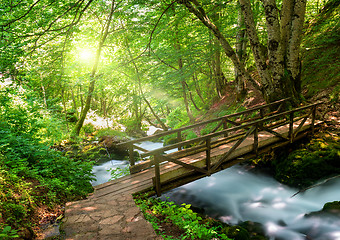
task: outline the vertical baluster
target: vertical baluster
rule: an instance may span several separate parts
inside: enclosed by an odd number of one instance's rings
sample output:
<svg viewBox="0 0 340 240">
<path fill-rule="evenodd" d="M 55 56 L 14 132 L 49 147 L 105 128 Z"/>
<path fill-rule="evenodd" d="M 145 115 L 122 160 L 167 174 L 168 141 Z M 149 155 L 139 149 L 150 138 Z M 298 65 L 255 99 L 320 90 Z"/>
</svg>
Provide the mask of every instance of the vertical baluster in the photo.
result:
<svg viewBox="0 0 340 240">
<path fill-rule="evenodd" d="M 312 134 L 314 134 L 315 128 L 314 124 L 315 125 L 316 108 L 316 104 L 314 107 L 313 105 L 312 114 L 312 121 L 311 126 L 312 130 Z"/>
<path fill-rule="evenodd" d="M 155 183 L 154 183 L 157 196 L 160 196 L 161 194 L 161 189 L 160 172 L 160 167 L 159 165 L 160 161 L 160 157 L 157 153 L 156 155 L 154 155 L 155 172 Z"/>
<path fill-rule="evenodd" d="M 260 110 L 260 116 L 262 120 L 264 116 L 264 109 L 262 107 Z"/>
<path fill-rule="evenodd" d="M 264 117 L 264 110 L 262 107 L 260 110 L 260 116 L 262 120 Z M 261 121 L 260 126 L 263 126 L 265 124 L 262 122 Z"/>
<path fill-rule="evenodd" d="M 211 163 L 211 159 L 210 154 L 211 156 L 210 152 L 211 154 L 211 138 L 207 138 L 206 141 L 206 164 L 208 172 L 209 177 L 211 173 L 210 174 Z"/>
<path fill-rule="evenodd" d="M 254 133 L 254 143 L 253 148 L 256 155 L 257 157 L 258 155 L 258 126 L 256 123 Z"/>
<path fill-rule="evenodd" d="M 290 143 L 292 143 L 294 139 L 293 127 L 294 121 L 294 112 L 291 112 L 289 118 L 289 131 L 288 136 L 290 140 Z"/>
<path fill-rule="evenodd" d="M 182 142 L 182 138 L 181 131 L 177 132 L 177 142 Z M 178 150 L 181 150 L 183 148 L 180 146 L 179 145 Z"/>
<path fill-rule="evenodd" d="M 134 148 L 132 143 L 130 143 L 128 147 L 129 151 L 129 155 L 130 165 L 133 166 L 135 165 L 134 152 Z"/>
<path fill-rule="evenodd" d="M 227 123 L 226 118 L 224 118 L 222 119 L 223 125 L 223 130 L 225 130 L 229 127 L 227 127 Z M 228 137 L 228 133 L 226 133 L 225 132 L 224 137 Z"/>
</svg>

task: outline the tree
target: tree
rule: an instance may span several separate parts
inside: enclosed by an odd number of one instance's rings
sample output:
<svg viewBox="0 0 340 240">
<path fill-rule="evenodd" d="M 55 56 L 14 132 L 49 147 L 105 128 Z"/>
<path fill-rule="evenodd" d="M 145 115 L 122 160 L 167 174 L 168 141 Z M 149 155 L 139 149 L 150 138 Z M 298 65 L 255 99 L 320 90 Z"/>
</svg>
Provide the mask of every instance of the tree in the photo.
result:
<svg viewBox="0 0 340 240">
<path fill-rule="evenodd" d="M 97 48 L 94 64 L 90 75 L 90 83 L 89 85 L 85 103 L 84 107 L 81 112 L 80 117 L 75 126 L 73 132 L 74 135 L 79 136 L 80 131 L 82 127 L 88 111 L 89 111 L 91 104 L 92 96 L 94 91 L 96 80 L 96 74 L 98 67 L 102 50 L 110 29 L 114 11 L 116 7 L 115 0 L 112 0 L 111 4 L 111 8 L 107 18 L 104 26 L 102 29 L 100 36 L 99 44 Z"/>
<path fill-rule="evenodd" d="M 251 8 L 251 2 L 248 0 L 239 0 L 246 28 L 257 70 L 261 78 L 260 82 L 255 81 L 246 70 L 244 65 L 240 60 L 228 41 L 217 26 L 210 19 L 203 8 L 201 3 L 196 0 L 179 0 L 178 2 L 182 4 L 202 22 L 215 36 L 223 47 L 225 53 L 232 61 L 236 70 L 242 78 L 252 83 L 255 87 L 261 91 L 266 101 L 270 102 L 287 97 L 291 97 L 292 103 L 297 104 L 300 98 L 300 75 L 301 71 L 299 53 L 299 49 L 301 40 L 306 4 L 306 0 L 284 0 L 281 9 L 281 16 L 279 16 L 279 10 L 275 0 L 264 0 L 263 5 L 265 13 L 267 32 L 267 52 L 261 51 L 261 45 L 253 16 L 253 12 Z"/>
</svg>

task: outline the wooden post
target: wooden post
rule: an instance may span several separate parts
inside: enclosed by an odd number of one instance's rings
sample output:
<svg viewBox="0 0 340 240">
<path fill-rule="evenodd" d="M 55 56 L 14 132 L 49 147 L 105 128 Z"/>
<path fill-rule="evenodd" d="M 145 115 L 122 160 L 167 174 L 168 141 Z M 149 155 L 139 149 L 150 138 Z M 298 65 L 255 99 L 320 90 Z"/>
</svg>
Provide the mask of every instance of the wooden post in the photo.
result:
<svg viewBox="0 0 340 240">
<path fill-rule="evenodd" d="M 211 165 L 211 159 L 210 155 L 211 151 L 211 140 L 212 139 L 208 138 L 206 140 L 206 165 L 209 177 L 211 175 L 210 171 Z"/>
<path fill-rule="evenodd" d="M 178 142 L 182 142 L 182 138 L 181 131 L 180 131 L 178 132 L 177 133 L 177 140 Z M 181 150 L 183 148 L 180 146 L 179 145 L 178 150 Z"/>
<path fill-rule="evenodd" d="M 262 107 L 260 110 L 260 116 L 262 120 L 264 117 L 264 109 Z"/>
<path fill-rule="evenodd" d="M 134 152 L 134 148 L 132 143 L 130 143 L 128 147 L 129 151 L 129 154 L 130 166 L 134 166 L 135 165 Z"/>
<path fill-rule="evenodd" d="M 226 118 L 224 118 L 222 119 L 223 125 L 223 130 L 227 129 L 228 127 L 227 128 L 227 123 Z M 228 133 L 226 133 L 225 132 L 224 137 L 228 137 Z"/>
<path fill-rule="evenodd" d="M 264 108 L 261 108 L 260 111 L 260 116 L 262 120 L 264 117 Z M 261 124 L 260 122 L 260 126 L 263 126 L 264 125 L 263 121 Z M 257 128 L 258 130 L 258 125 Z"/>
<path fill-rule="evenodd" d="M 254 143 L 253 148 L 257 158 L 258 154 L 258 126 L 256 123 L 254 133 Z"/>
<path fill-rule="evenodd" d="M 293 131 L 294 116 L 294 112 L 291 112 L 289 118 L 289 131 L 288 136 L 290 140 L 290 143 L 294 142 L 293 141 L 294 136 Z"/>
<path fill-rule="evenodd" d="M 154 182 L 155 186 L 154 185 L 156 192 L 156 193 L 158 197 L 161 195 L 161 190 L 160 173 L 160 169 L 159 165 L 160 161 L 160 157 L 157 153 L 156 155 L 154 155 L 155 171 L 155 184 Z"/>
<path fill-rule="evenodd" d="M 315 128 L 314 124 L 315 125 L 316 108 L 316 104 L 314 107 L 313 105 L 312 114 L 312 121 L 311 126 L 312 130 L 312 134 L 314 134 Z"/>
</svg>

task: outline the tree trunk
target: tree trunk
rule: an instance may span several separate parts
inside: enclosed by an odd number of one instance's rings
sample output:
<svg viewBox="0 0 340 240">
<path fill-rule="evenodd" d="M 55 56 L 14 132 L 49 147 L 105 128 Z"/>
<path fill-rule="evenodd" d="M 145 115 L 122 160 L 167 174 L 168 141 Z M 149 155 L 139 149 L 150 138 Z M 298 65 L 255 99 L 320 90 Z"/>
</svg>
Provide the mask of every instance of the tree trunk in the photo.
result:
<svg viewBox="0 0 340 240">
<path fill-rule="evenodd" d="M 218 95 L 221 99 L 224 94 L 225 87 L 227 82 L 225 77 L 222 71 L 221 64 L 221 50 L 219 41 L 215 38 L 214 38 L 213 42 L 214 56 L 213 54 L 212 64 L 212 68 L 214 73 L 215 83 L 217 95 Z M 217 24 L 218 24 L 217 27 L 219 27 L 218 21 L 219 23 L 220 14 L 219 12 L 220 8 L 218 5 L 216 10 L 215 8 L 214 14 L 212 16 L 213 21 Z"/>
<path fill-rule="evenodd" d="M 71 93 L 73 105 L 74 110 L 77 117 L 78 117 L 77 105 L 76 100 L 75 98 L 73 89 L 71 89 Z"/>
<path fill-rule="evenodd" d="M 186 88 L 186 84 L 185 80 L 182 80 L 181 83 L 182 91 L 183 95 L 183 99 L 186 111 L 191 123 L 195 122 L 195 120 L 190 109 L 187 97 Z M 176 36 L 177 39 L 175 44 L 175 48 L 179 53 L 181 48 L 180 46 L 177 35 L 177 31 L 176 34 L 175 32 Z M 181 57 L 179 57 L 178 60 L 179 71 L 182 71 L 183 65 L 183 61 Z"/>
<path fill-rule="evenodd" d="M 65 121 L 67 128 L 67 132 L 69 132 L 69 126 L 67 116 L 67 111 L 65 97 L 65 89 L 66 88 L 62 87 L 61 92 L 61 96 L 63 107 L 65 119 Z"/>
<path fill-rule="evenodd" d="M 202 98 L 202 94 L 198 83 L 197 77 L 194 72 L 193 76 L 193 80 L 195 85 L 195 89 L 197 94 L 201 100 L 204 105 L 205 103 L 205 101 L 203 97 Z"/>
<path fill-rule="evenodd" d="M 247 48 L 246 32 L 244 24 L 244 21 L 241 13 L 239 10 L 238 17 L 238 29 L 239 29 L 236 36 L 236 46 L 235 44 L 236 50 L 236 54 L 239 60 L 243 64 L 245 63 L 246 57 L 246 46 Z M 236 68 L 234 68 L 235 78 L 236 89 L 237 95 L 237 100 L 240 101 L 245 97 L 247 92 L 245 82 L 243 78 L 240 75 Z"/>
<path fill-rule="evenodd" d="M 161 120 L 152 107 L 150 103 L 145 96 L 142 88 L 140 76 L 139 69 L 137 65 L 132 56 L 128 43 L 128 41 L 126 41 L 127 49 L 131 60 L 133 64 L 135 69 L 136 77 L 138 81 L 139 90 L 144 101 L 146 103 L 152 114 L 157 120 L 159 124 L 160 124 L 163 130 L 166 131 L 168 130 L 168 128 Z"/>
<path fill-rule="evenodd" d="M 73 135 L 78 136 L 85 120 L 88 111 L 89 111 L 91 104 L 92 96 L 94 91 L 96 79 L 96 74 L 98 67 L 100 59 L 101 52 L 105 41 L 108 35 L 115 7 L 115 2 L 116 1 L 112 0 L 111 7 L 111 9 L 107 20 L 105 26 L 102 31 L 100 41 L 97 50 L 94 65 L 91 72 L 90 77 L 90 82 L 86 98 L 85 105 L 81 112 L 79 119 L 75 126 L 73 131 Z"/>
<path fill-rule="evenodd" d="M 250 76 L 248 72 L 246 72 L 245 68 L 242 62 L 239 61 L 235 52 L 221 32 L 216 26 L 215 24 L 211 22 L 211 21 L 201 6 L 197 1 L 198 0 L 182 0 L 179 2 L 186 6 L 188 10 L 194 14 L 208 29 L 213 33 L 220 43 L 227 57 L 231 58 L 230 59 L 233 63 L 235 68 L 238 72 L 240 77 L 250 82 L 251 82 L 259 91 L 261 86 Z M 191 4 L 192 1 L 194 5 Z"/>
<path fill-rule="evenodd" d="M 281 18 L 280 20 L 278 10 L 275 0 L 262 0 L 265 12 L 267 31 L 267 52 L 261 50 L 262 45 L 258 37 L 251 7 L 250 0 L 239 0 L 241 11 L 243 15 L 248 37 L 260 79 L 259 83 L 252 79 L 245 69 L 244 66 L 220 31 L 210 20 L 197 0 L 179 0 L 179 2 L 187 7 L 189 11 L 196 15 L 201 21 L 215 36 L 221 44 L 226 54 L 232 61 L 239 76 L 246 80 L 251 82 L 262 94 L 267 103 L 287 97 L 291 97 L 292 104 L 296 104 L 300 101 L 301 81 L 301 65 L 299 55 L 299 50 L 301 41 L 302 31 L 306 6 L 306 0 L 283 0 Z"/>
<path fill-rule="evenodd" d="M 186 88 L 186 83 L 185 81 L 181 81 L 182 90 L 184 102 L 187 114 L 189 118 L 191 123 L 194 123 L 195 121 L 195 119 L 192 114 L 190 109 L 187 97 Z"/>
</svg>

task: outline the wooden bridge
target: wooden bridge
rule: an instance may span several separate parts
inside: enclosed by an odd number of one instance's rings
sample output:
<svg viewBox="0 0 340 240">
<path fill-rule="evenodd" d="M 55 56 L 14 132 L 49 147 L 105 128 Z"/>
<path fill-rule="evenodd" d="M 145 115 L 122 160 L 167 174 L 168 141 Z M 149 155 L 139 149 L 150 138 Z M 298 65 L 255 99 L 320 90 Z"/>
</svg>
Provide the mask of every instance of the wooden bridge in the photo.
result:
<svg viewBox="0 0 340 240">
<path fill-rule="evenodd" d="M 303 137 L 309 132 L 314 132 L 315 125 L 319 123 L 315 118 L 316 108 L 320 103 L 299 107 L 288 111 L 282 111 L 287 99 L 256 107 L 237 113 L 198 123 L 188 126 L 133 140 L 119 144 L 120 147 L 129 149 L 131 175 L 96 186 L 96 197 L 126 193 L 133 193 L 146 192 L 159 195 L 164 192 L 203 177 L 209 176 L 214 173 L 273 149 L 293 142 Z M 141 142 L 146 141 L 158 140 L 166 136 L 176 139 L 175 143 L 158 149 L 149 151 L 136 145 Z M 202 127 L 211 128 L 211 132 L 189 140 L 183 140 L 184 135 L 193 130 L 202 129 Z M 136 149 L 140 153 L 136 164 Z M 170 150 L 176 152 L 166 153 Z"/>
<path fill-rule="evenodd" d="M 185 127 L 130 141 L 120 144 L 121 147 L 128 148 L 130 153 L 130 175 L 94 187 L 96 191 L 85 199 L 75 202 L 67 203 L 65 210 L 65 216 L 63 226 L 66 240 L 134 239 L 141 240 L 161 239 L 154 231 L 150 223 L 145 220 L 139 208 L 135 204 L 131 194 L 145 192 L 149 195 L 159 195 L 163 192 L 217 172 L 223 169 L 276 148 L 293 142 L 309 133 L 314 131 L 314 126 L 320 122 L 315 120 L 316 108 L 320 103 L 304 106 L 288 111 L 282 112 L 286 99 L 273 103 L 253 108 L 245 111 L 198 123 Z M 166 136 L 176 138 L 176 143 L 151 151 L 146 150 L 136 145 L 140 142 L 159 139 Z M 183 136 L 193 130 L 197 132 L 203 128 L 212 130 L 208 133 L 189 140 L 183 140 Z M 137 150 L 141 153 L 137 159 L 135 154 Z M 169 149 L 175 152 L 168 153 Z"/>
</svg>

